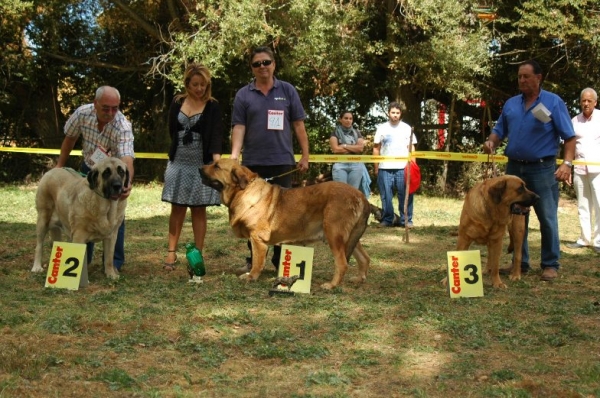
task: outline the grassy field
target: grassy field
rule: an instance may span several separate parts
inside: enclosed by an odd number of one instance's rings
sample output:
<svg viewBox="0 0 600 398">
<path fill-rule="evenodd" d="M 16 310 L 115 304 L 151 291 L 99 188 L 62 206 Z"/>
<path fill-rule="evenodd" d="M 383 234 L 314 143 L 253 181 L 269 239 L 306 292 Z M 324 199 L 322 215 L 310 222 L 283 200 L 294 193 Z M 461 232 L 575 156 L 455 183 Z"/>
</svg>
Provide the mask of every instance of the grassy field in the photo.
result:
<svg viewBox="0 0 600 398">
<path fill-rule="evenodd" d="M 559 279 L 541 283 L 538 270 L 540 238 L 536 218 L 532 217 L 530 241 L 533 271 L 518 283 L 506 280 L 508 290 L 492 290 L 488 277 L 484 278 L 484 298 L 451 299 L 438 282 L 444 275 L 447 251 L 454 250 L 461 200 L 416 196 L 414 226 L 407 244 L 404 230 L 368 227 L 362 241 L 372 260 L 368 281 L 359 287 L 348 283 L 333 291 L 320 290 L 320 284 L 331 279 L 333 263 L 327 246 L 316 244 L 312 294 L 270 298 L 268 292 L 275 274 L 268 267 L 257 283 L 242 284 L 232 272 L 244 263 L 247 243 L 230 235 L 225 207 L 211 208 L 205 256 L 208 273 L 203 284 L 189 284 L 183 249 L 179 249 L 180 267 L 170 274 L 161 268 L 165 253 L 169 206 L 160 201 L 161 185 L 136 185 L 128 204 L 126 245 L 127 261 L 118 282 L 107 281 L 100 268 L 101 244 L 90 268 L 90 287 L 74 291 L 44 288 L 44 275 L 30 274 L 35 244 L 35 185 L 0 187 L 0 298 L 0 397 L 412 397 L 600 397 L 600 256 L 589 250 L 569 250 L 564 245 L 575 240 L 579 230 L 575 202 L 563 200 L 559 210 L 563 256 Z M 191 240 L 191 225 L 187 219 L 181 245 Z M 510 258 L 505 254 L 501 262 L 508 265 Z M 43 258 L 49 259 L 49 244 Z"/>
</svg>

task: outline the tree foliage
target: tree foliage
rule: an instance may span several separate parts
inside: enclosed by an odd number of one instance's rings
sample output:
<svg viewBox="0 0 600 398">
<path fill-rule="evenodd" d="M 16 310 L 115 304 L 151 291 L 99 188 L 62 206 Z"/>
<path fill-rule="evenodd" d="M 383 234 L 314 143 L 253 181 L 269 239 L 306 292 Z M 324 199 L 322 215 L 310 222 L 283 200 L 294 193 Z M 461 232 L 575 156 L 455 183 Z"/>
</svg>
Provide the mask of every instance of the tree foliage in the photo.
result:
<svg viewBox="0 0 600 398">
<path fill-rule="evenodd" d="M 436 139 L 437 130 L 426 130 L 422 103 L 437 103 L 454 109 L 457 130 L 451 145 L 459 145 L 462 136 L 476 141 L 481 135 L 464 122 L 466 115 L 479 120 L 485 111 L 496 117 L 504 100 L 516 92 L 516 63 L 536 57 L 546 70 L 545 87 L 559 94 L 572 105 L 583 87 L 598 85 L 600 72 L 600 9 L 596 0 L 291 0 L 30 0 L 1 0 L 0 53 L 0 125 L 5 142 L 14 141 L 21 145 L 60 146 L 64 121 L 76 106 L 91 101 L 96 86 L 110 83 L 121 90 L 124 110 L 134 124 L 137 151 L 165 152 L 169 141 L 166 132 L 166 111 L 175 91 L 180 90 L 184 66 L 192 60 L 207 64 L 214 74 L 214 94 L 224 107 L 226 126 L 235 92 L 252 77 L 248 63 L 249 51 L 257 45 L 269 45 L 275 50 L 278 77 L 296 85 L 309 114 L 307 122 L 313 153 L 328 150 L 326 142 L 336 117 L 343 109 L 353 110 L 358 125 L 368 134 L 381 119 L 379 113 L 392 100 L 404 100 L 409 107 L 405 118 L 429 143 Z M 148 178 L 160 178 L 162 164 L 139 162 Z M 484 99 L 490 111 L 467 104 L 466 99 Z M 497 18 L 482 20 L 482 11 Z"/>
</svg>

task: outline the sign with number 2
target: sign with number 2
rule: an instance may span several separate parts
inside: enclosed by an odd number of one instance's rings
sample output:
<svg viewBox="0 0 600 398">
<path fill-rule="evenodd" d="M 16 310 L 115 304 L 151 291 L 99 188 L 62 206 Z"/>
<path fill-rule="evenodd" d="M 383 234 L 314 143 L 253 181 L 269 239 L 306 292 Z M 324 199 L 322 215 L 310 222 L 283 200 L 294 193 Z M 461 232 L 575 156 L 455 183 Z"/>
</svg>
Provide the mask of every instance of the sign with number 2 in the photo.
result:
<svg viewBox="0 0 600 398">
<path fill-rule="evenodd" d="M 86 245 L 82 244 L 65 242 L 54 242 L 53 245 L 49 262 L 46 280 L 45 287 L 58 288 L 65 288 L 71 290 L 76 290 L 79 288 L 83 265 L 85 260 L 86 250 Z"/>
</svg>

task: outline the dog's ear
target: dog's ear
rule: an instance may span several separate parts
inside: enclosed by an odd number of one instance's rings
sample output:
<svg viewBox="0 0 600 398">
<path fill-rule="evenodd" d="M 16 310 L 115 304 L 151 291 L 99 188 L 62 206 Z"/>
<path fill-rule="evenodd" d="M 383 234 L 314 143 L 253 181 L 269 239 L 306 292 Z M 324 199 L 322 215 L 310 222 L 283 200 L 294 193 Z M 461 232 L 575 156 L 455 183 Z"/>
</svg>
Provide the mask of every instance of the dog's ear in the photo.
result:
<svg viewBox="0 0 600 398">
<path fill-rule="evenodd" d="M 87 178 L 89 185 L 90 189 L 95 190 L 98 186 L 98 179 L 99 173 L 97 169 L 93 169 L 87 174 Z"/>
<path fill-rule="evenodd" d="M 125 179 L 124 186 L 126 189 L 129 185 L 130 181 L 130 174 L 127 166 L 125 166 Z"/>
<path fill-rule="evenodd" d="M 239 186 L 241 190 L 245 189 L 248 184 L 248 180 L 247 175 L 244 169 L 240 167 L 234 167 L 231 171 L 232 181 Z"/>
<path fill-rule="evenodd" d="M 490 188 L 489 187 L 488 193 L 490 197 L 495 204 L 499 204 L 502 202 L 502 198 L 506 190 L 506 185 L 507 187 L 506 181 L 502 180 L 495 182 Z"/>
</svg>

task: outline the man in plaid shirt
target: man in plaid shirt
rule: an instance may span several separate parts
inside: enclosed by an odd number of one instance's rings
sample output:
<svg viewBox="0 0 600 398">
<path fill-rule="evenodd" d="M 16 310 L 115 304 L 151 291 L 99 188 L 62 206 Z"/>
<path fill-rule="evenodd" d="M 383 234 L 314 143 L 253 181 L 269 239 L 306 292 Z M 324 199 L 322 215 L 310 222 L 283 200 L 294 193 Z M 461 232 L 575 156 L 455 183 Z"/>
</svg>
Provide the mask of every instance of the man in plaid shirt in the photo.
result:
<svg viewBox="0 0 600 398">
<path fill-rule="evenodd" d="M 108 156 L 116 157 L 120 159 L 127 165 L 130 176 L 130 182 L 124 190 L 121 199 L 125 199 L 130 195 L 134 173 L 133 161 L 135 157 L 133 144 L 134 140 L 131 124 L 119 110 L 120 102 L 120 94 L 116 88 L 108 86 L 102 86 L 97 89 L 93 103 L 80 106 L 67 121 L 64 128 L 65 135 L 56 167 L 64 167 L 75 144 L 80 136 L 82 136 L 82 149 L 83 161 L 81 165 L 81 171 L 87 174 L 95 163 Z M 119 229 L 114 255 L 114 266 L 119 271 L 125 260 L 124 251 L 124 237 L 125 227 L 124 220 Z M 87 247 L 87 259 L 89 264 L 92 260 L 94 243 L 90 242 Z"/>
</svg>

